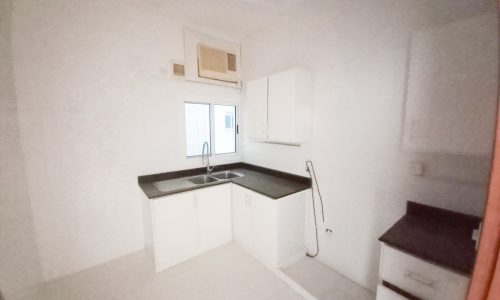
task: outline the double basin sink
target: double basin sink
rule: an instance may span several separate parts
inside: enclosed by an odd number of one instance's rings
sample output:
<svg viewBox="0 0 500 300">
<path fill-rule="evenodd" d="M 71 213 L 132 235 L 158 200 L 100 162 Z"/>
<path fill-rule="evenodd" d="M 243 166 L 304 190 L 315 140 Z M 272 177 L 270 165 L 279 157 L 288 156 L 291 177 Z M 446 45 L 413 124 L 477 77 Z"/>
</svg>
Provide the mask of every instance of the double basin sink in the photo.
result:
<svg viewBox="0 0 500 300">
<path fill-rule="evenodd" d="M 217 173 L 201 175 L 185 178 L 173 179 L 167 180 L 157 181 L 153 183 L 154 187 L 161 192 L 171 192 L 177 190 L 187 189 L 192 188 L 193 184 L 199 186 L 207 185 L 221 181 L 229 180 L 235 178 L 244 176 L 245 175 L 232 171 L 222 171 Z"/>
<path fill-rule="evenodd" d="M 227 180 L 235 178 L 244 176 L 245 175 L 236 172 L 230 171 L 223 171 L 225 172 L 220 172 L 209 175 L 201 175 L 189 178 L 188 180 L 193 183 L 199 185 L 207 184 L 210 183 L 222 180 Z"/>
</svg>

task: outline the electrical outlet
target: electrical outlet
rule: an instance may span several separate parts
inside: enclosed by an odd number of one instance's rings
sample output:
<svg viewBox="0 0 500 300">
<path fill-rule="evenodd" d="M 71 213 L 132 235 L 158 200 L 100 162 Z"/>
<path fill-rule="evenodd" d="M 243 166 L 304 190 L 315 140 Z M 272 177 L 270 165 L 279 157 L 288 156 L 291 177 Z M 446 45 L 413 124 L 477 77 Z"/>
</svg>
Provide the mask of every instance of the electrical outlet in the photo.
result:
<svg viewBox="0 0 500 300">
<path fill-rule="evenodd" d="M 325 229 L 325 234 L 327 238 L 332 239 L 333 239 L 333 230 L 328 228 Z"/>
<path fill-rule="evenodd" d="M 423 174 L 423 166 L 421 162 L 417 161 L 412 161 L 414 162 L 410 162 L 408 166 L 409 173 L 415 176 L 422 176 Z"/>
</svg>

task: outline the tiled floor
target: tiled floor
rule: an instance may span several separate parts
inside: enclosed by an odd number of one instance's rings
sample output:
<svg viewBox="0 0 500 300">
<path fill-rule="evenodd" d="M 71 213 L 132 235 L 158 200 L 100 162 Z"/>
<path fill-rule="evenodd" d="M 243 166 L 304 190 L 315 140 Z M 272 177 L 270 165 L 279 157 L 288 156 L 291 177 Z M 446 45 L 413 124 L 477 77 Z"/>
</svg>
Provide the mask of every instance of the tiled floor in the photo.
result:
<svg viewBox="0 0 500 300">
<path fill-rule="evenodd" d="M 174 300 L 178 299 L 187 300 L 191 299 L 216 300 L 234 299 L 239 300 L 297 300 L 303 298 L 276 275 L 244 251 L 234 243 L 230 243 L 159 273 L 155 273 L 153 264 L 144 250 L 83 271 L 49 282 L 24 292 L 10 299 L 29 300 L 79 300 L 90 299 L 94 300 L 105 299 L 136 300 L 145 299 L 149 300 L 162 299 Z M 284 273 L 318 299 L 347 300 L 375 300 L 374 294 L 366 290 L 314 259 L 304 258 L 284 269 Z"/>
<path fill-rule="evenodd" d="M 160 273 L 154 273 L 153 264 L 144 251 L 138 252 L 86 270 L 47 283 L 18 295 L 13 299 L 32 300 L 50 300 L 111 299 L 130 300 L 145 299 L 149 300 L 160 299 L 174 300 L 179 299 L 216 299 L 220 300 L 229 299 L 241 300 L 250 299 L 287 300 L 304 299 L 273 273 L 233 243 L 230 243 Z"/>
<path fill-rule="evenodd" d="M 375 294 L 363 288 L 315 259 L 304 257 L 295 263 L 283 269 L 283 272 L 319 300 L 375 300 Z"/>
</svg>

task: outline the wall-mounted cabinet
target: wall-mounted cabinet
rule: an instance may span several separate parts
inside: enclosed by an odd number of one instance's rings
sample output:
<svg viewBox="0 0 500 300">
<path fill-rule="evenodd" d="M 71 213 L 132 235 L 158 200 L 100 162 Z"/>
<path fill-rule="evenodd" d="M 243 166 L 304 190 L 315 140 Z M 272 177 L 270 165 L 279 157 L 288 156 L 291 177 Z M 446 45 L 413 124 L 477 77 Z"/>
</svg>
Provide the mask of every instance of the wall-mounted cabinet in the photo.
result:
<svg viewBox="0 0 500 300">
<path fill-rule="evenodd" d="M 246 88 L 246 97 L 247 117 L 248 139 L 256 141 L 300 145 L 309 140 L 312 133 L 312 118 L 313 110 L 312 106 L 313 100 L 312 76 L 311 72 L 303 68 L 298 67 L 248 82 Z"/>
</svg>

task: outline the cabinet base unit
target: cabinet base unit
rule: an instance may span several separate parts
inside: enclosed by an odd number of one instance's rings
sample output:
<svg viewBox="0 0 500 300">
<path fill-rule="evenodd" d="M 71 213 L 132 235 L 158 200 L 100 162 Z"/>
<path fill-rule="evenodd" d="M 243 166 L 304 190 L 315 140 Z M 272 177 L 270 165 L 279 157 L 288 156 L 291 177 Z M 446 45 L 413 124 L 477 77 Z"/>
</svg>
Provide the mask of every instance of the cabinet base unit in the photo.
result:
<svg viewBox="0 0 500 300">
<path fill-rule="evenodd" d="M 306 216 L 305 212 L 307 195 L 308 190 L 297 193 L 278 199 L 272 199 L 250 190 L 237 185 L 233 184 L 232 189 L 233 233 L 236 242 L 257 259 L 269 267 L 278 267 L 299 254 L 305 254 L 305 224 Z"/>
<path fill-rule="evenodd" d="M 377 299 L 411 299 L 446 300 L 454 300 L 465 299 L 470 280 L 469 277 L 441 267 L 394 248 L 382 243 L 382 249 L 379 275 L 382 283 L 387 282 L 392 286 L 398 287 L 389 291 L 385 288 L 380 286 L 377 290 Z M 404 292 L 395 293 L 398 289 Z M 389 294 L 399 294 L 390 297 Z"/>
<path fill-rule="evenodd" d="M 232 240 L 231 215 L 231 183 L 204 188 L 149 200 L 145 200 L 145 226 L 146 248 L 152 252 L 154 259 L 156 272 L 159 272 L 207 251 L 222 245 Z"/>
</svg>

